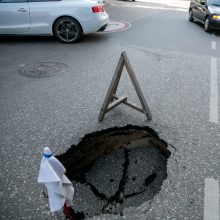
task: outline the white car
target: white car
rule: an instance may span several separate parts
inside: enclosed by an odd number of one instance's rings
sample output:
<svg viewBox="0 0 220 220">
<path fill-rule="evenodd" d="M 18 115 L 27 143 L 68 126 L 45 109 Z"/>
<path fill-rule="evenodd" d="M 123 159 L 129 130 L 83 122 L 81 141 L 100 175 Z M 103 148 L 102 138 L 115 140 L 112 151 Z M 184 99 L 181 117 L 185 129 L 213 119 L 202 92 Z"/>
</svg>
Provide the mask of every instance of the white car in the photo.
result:
<svg viewBox="0 0 220 220">
<path fill-rule="evenodd" d="M 85 34 L 91 33 L 104 30 L 109 21 L 109 16 L 105 11 L 102 3 L 91 0 L 0 0 L 0 35 L 54 35 L 59 40 L 65 43 L 72 43 L 77 41 Z"/>
</svg>

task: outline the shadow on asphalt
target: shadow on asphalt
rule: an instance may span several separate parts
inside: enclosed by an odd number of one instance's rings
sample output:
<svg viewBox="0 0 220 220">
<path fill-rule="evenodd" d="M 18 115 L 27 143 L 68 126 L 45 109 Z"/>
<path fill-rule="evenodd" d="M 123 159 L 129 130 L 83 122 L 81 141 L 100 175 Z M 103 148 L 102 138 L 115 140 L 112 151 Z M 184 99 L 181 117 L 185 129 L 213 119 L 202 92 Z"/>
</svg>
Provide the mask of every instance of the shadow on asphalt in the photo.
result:
<svg viewBox="0 0 220 220">
<path fill-rule="evenodd" d="M 217 37 L 220 37 L 220 31 L 216 31 L 215 34 Z"/>
<path fill-rule="evenodd" d="M 3 43 L 28 43 L 26 44 L 33 43 L 40 43 L 53 44 L 62 43 L 58 41 L 55 38 L 51 36 L 0 36 L 0 44 Z M 90 34 L 86 35 L 78 42 L 76 43 L 79 44 L 84 42 L 91 43 L 96 43 L 104 41 L 108 38 L 107 34 L 103 33 L 96 33 L 94 34 Z"/>
<path fill-rule="evenodd" d="M 8 42 L 13 43 L 25 43 L 23 42 L 30 43 L 37 42 L 48 43 L 52 43 L 56 42 L 56 39 L 50 36 L 0 36 L 0 43 L 4 43 Z"/>
<path fill-rule="evenodd" d="M 212 35 L 212 33 L 215 33 L 215 36 L 220 37 L 220 31 L 215 31 L 205 32 L 204 27 L 205 26 L 201 23 L 197 21 L 194 21 L 194 24 L 201 28 L 204 33 L 210 35 Z"/>
<path fill-rule="evenodd" d="M 102 42 L 106 41 L 109 37 L 109 33 L 110 35 L 111 33 L 110 33 L 101 32 L 97 33 L 85 35 L 81 42 L 85 42 L 83 41 L 90 43 L 95 43 Z"/>
</svg>

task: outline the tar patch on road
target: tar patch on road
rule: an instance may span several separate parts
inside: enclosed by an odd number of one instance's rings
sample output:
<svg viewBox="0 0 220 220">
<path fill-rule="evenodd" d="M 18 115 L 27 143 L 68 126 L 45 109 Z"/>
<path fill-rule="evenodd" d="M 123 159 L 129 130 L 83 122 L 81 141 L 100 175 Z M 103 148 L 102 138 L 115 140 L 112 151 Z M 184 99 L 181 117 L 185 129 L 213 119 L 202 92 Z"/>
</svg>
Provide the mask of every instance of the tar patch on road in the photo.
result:
<svg viewBox="0 0 220 220">
<path fill-rule="evenodd" d="M 136 207 L 153 198 L 160 190 L 163 182 L 167 176 L 167 160 L 170 155 L 166 142 L 160 139 L 155 131 L 147 127 L 141 127 L 128 125 L 124 127 L 117 127 L 88 134 L 81 140 L 77 146 L 73 145 L 66 153 L 57 157 L 67 169 L 67 175 L 72 181 L 75 187 L 74 204 L 75 211 L 86 217 L 90 217 L 99 215 L 103 213 L 108 214 L 118 214 L 123 215 L 123 209 L 130 207 Z"/>
</svg>

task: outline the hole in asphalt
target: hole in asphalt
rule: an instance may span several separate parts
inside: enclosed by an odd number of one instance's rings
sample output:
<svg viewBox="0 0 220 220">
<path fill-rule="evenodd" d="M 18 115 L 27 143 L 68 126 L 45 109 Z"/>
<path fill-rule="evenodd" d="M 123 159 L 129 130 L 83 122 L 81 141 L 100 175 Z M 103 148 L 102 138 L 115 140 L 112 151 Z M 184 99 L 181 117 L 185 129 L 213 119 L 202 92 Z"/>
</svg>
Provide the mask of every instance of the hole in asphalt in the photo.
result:
<svg viewBox="0 0 220 220">
<path fill-rule="evenodd" d="M 77 146 L 74 145 L 65 153 L 57 157 L 66 168 L 66 175 L 72 180 L 75 190 L 75 194 L 73 200 L 74 205 L 73 207 L 76 213 L 81 214 L 81 219 L 96 216 L 103 213 L 123 215 L 124 208 L 139 206 L 145 202 L 152 199 L 160 190 L 164 180 L 167 178 L 167 160 L 170 155 L 170 151 L 168 151 L 166 142 L 159 138 L 155 131 L 148 127 L 143 127 L 128 125 L 124 127 L 116 127 L 88 134 L 84 136 Z"/>
</svg>

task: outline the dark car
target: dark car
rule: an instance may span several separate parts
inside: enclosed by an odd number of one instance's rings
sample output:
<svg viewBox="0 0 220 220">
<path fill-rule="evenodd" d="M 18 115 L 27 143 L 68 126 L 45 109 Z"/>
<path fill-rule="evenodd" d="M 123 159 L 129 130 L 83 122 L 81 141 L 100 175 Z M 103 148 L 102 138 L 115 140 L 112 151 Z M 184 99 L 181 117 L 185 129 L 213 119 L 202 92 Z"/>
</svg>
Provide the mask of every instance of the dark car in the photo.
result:
<svg viewBox="0 0 220 220">
<path fill-rule="evenodd" d="M 206 32 L 208 32 L 213 29 L 214 30 L 220 30 L 220 0 L 191 0 L 189 10 L 189 21 L 192 22 L 195 20 L 197 20 L 202 23 L 204 24 L 204 28 Z"/>
</svg>

